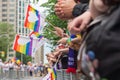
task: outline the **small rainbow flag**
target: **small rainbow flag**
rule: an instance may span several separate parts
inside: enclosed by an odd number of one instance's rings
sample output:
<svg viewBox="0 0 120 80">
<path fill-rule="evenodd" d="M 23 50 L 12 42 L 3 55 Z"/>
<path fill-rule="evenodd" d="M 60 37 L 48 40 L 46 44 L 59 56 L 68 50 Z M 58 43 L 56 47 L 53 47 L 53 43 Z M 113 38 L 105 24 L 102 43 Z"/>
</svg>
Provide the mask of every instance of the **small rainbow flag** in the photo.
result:
<svg viewBox="0 0 120 80">
<path fill-rule="evenodd" d="M 53 77 L 55 80 L 57 77 L 57 73 L 55 69 L 56 68 L 51 69 L 54 71 L 52 71 Z"/>
<path fill-rule="evenodd" d="M 70 45 L 71 45 L 71 37 L 67 39 L 67 43 Z"/>
<path fill-rule="evenodd" d="M 56 80 L 57 74 L 55 68 L 50 69 L 49 67 L 48 70 L 49 74 L 50 72 L 50 80 Z"/>
<path fill-rule="evenodd" d="M 16 35 L 15 41 L 13 45 L 13 48 L 14 50 L 24 54 L 27 55 L 31 56 L 32 54 L 32 49 L 33 51 L 32 47 L 32 43 L 33 39 L 31 38 L 24 38 L 26 37 L 23 38 L 22 36 Z"/>
<path fill-rule="evenodd" d="M 24 25 L 25 27 L 30 29 L 36 32 L 39 32 L 40 24 L 40 15 L 39 11 L 35 9 L 29 5 L 28 6 L 27 13 Z"/>
<path fill-rule="evenodd" d="M 32 37 L 32 36 L 36 36 L 38 38 L 42 38 L 44 36 L 40 34 L 37 32 L 33 32 L 35 31 L 31 32 L 29 36 Z"/>
</svg>

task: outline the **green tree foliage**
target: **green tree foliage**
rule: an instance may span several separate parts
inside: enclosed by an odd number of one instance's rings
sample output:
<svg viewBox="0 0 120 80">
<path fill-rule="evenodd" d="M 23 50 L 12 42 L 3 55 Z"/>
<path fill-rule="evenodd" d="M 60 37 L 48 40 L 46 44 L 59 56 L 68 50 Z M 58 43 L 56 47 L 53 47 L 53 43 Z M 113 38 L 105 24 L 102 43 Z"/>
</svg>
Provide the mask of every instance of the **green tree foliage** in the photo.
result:
<svg viewBox="0 0 120 80">
<path fill-rule="evenodd" d="M 7 45 L 11 45 L 9 44 L 13 42 L 15 33 L 14 32 L 14 26 L 8 23 L 6 23 L 0 22 L 0 51 L 4 51 L 5 53 L 5 57 L 1 57 L 1 56 L 0 54 L 0 58 L 4 59 L 2 60 L 5 61 L 7 53 L 8 47 L 12 47 Z"/>
<path fill-rule="evenodd" d="M 62 28 L 62 29 L 65 28 L 66 29 L 67 26 L 67 21 L 60 20 L 56 15 L 54 11 L 54 6 L 57 0 L 48 0 L 49 1 L 41 5 L 43 7 L 48 8 L 45 10 L 45 13 L 48 13 L 48 15 L 46 16 L 46 22 L 48 21 L 49 22 L 46 27 L 46 29 L 44 29 L 44 35 L 47 39 L 49 39 L 53 44 L 56 44 L 57 40 L 60 38 L 57 36 L 54 33 L 50 32 L 54 30 L 54 28 L 49 23 L 51 23 L 52 25 Z M 50 29 L 48 30 L 48 29 Z M 52 30 L 50 31 L 50 30 Z"/>
<path fill-rule="evenodd" d="M 27 64 L 28 61 L 32 61 L 32 58 L 29 56 L 22 54 L 18 52 L 16 52 L 16 58 L 20 59 L 21 61 L 21 55 L 23 56 L 22 60 L 23 58 L 23 64 Z"/>
</svg>

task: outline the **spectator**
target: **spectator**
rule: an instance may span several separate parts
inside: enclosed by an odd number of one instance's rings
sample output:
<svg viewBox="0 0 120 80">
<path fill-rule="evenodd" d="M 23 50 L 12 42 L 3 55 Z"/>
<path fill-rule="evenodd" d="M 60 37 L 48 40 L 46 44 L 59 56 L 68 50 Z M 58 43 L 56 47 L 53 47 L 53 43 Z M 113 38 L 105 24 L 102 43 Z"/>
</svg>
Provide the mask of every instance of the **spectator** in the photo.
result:
<svg viewBox="0 0 120 80">
<path fill-rule="evenodd" d="M 28 64 L 28 69 L 30 76 L 34 76 L 33 75 L 34 66 L 33 68 L 31 61 L 29 65 Z"/>
<path fill-rule="evenodd" d="M 120 44 L 120 40 L 119 36 L 120 32 L 119 26 L 120 26 L 119 22 L 120 18 L 120 1 L 118 0 L 91 0 L 90 3 L 89 15 L 90 14 L 92 16 L 93 20 L 88 26 L 87 32 L 88 34 L 86 38 L 85 39 L 86 45 L 84 49 L 84 51 L 85 49 L 87 54 L 89 51 L 93 51 L 95 55 L 95 58 L 98 59 L 98 67 L 96 69 L 100 75 L 101 78 L 107 78 L 109 80 L 120 80 L 119 73 L 120 75 L 120 69 L 119 65 L 120 59 L 119 52 L 120 54 L 120 47 L 119 42 Z M 73 29 L 73 27 L 78 29 L 78 26 L 81 26 L 81 22 L 80 19 L 82 17 L 79 17 L 75 19 L 71 22 L 71 26 L 70 24 L 68 25 L 72 27 L 71 32 L 75 33 Z M 79 27 L 79 29 L 78 33 L 82 31 L 82 29 L 80 30 L 81 27 Z M 83 48 L 82 46 L 81 49 Z M 83 43 L 82 45 L 84 45 Z"/>
<path fill-rule="evenodd" d="M 58 1 L 55 6 L 55 12 L 57 16 L 61 19 L 65 19 L 66 20 L 71 19 L 79 15 L 80 15 L 88 9 L 88 5 L 86 3 L 90 2 L 88 1 L 90 0 L 81 0 L 83 1 L 80 0 L 80 3 L 76 3 L 77 1 L 76 2 L 73 0 L 58 0 Z"/>
<path fill-rule="evenodd" d="M 35 78 L 36 76 L 37 78 L 38 68 L 35 64 L 34 69 Z"/>
<path fill-rule="evenodd" d="M 2 59 L 0 59 L 0 67 L 4 66 L 3 65 Z"/>
<path fill-rule="evenodd" d="M 20 65 L 20 69 L 22 73 L 22 77 L 24 77 L 25 68 L 25 64 L 21 63 Z"/>
<path fill-rule="evenodd" d="M 6 77 L 8 77 L 9 67 L 9 66 L 8 62 L 5 62 L 3 66 L 3 72 L 4 72 Z"/>
<path fill-rule="evenodd" d="M 41 64 L 39 65 L 40 71 L 40 75 L 41 77 L 44 73 L 44 68 L 43 64 Z"/>
</svg>

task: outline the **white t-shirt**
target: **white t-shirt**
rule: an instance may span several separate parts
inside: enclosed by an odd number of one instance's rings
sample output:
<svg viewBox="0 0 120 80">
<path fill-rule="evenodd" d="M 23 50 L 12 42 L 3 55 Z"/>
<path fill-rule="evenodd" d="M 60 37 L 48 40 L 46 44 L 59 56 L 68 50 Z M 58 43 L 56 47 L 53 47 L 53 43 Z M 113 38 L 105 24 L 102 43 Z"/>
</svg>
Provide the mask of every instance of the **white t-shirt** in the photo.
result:
<svg viewBox="0 0 120 80">
<path fill-rule="evenodd" d="M 9 63 L 9 68 L 13 68 L 14 67 L 14 63 Z"/>
<path fill-rule="evenodd" d="M 34 70 L 37 70 L 37 67 L 34 67 Z"/>
<path fill-rule="evenodd" d="M 4 64 L 3 69 L 4 70 L 9 71 L 9 64 L 7 63 L 8 64 Z"/>
<path fill-rule="evenodd" d="M 0 63 L 0 67 L 3 67 L 4 64 L 1 62 Z"/>
<path fill-rule="evenodd" d="M 21 71 L 24 71 L 24 67 L 26 67 L 24 65 L 20 65 Z"/>
</svg>

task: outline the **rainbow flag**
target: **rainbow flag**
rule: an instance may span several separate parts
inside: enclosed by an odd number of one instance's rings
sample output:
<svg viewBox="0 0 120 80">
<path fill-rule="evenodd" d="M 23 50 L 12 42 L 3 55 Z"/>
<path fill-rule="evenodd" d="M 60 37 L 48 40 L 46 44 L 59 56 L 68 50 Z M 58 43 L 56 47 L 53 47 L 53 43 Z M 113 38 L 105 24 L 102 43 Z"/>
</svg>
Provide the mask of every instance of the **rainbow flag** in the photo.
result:
<svg viewBox="0 0 120 80">
<path fill-rule="evenodd" d="M 49 67 L 48 69 L 49 74 L 50 72 L 50 80 L 56 80 L 57 75 L 56 72 L 55 68 L 50 69 Z"/>
<path fill-rule="evenodd" d="M 42 35 L 37 32 L 33 32 L 35 31 L 31 32 L 29 36 L 31 37 L 35 37 L 34 36 L 38 38 L 42 38 L 44 36 Z"/>
<path fill-rule="evenodd" d="M 71 37 L 67 39 L 67 43 L 70 45 L 71 45 Z"/>
<path fill-rule="evenodd" d="M 36 32 L 39 32 L 40 26 L 40 15 L 39 11 L 35 9 L 29 5 L 28 6 L 27 13 L 24 25 L 25 27 L 30 29 Z"/>
<path fill-rule="evenodd" d="M 53 75 L 54 80 L 57 78 L 57 73 L 55 69 L 56 68 L 51 69 L 53 70 L 52 73 L 52 77 Z"/>
<path fill-rule="evenodd" d="M 32 54 L 32 49 L 33 51 L 32 47 L 32 43 L 33 39 L 31 38 L 27 38 L 17 35 L 16 36 L 15 41 L 13 45 L 13 48 L 14 50 L 24 54 L 27 55 L 31 56 Z"/>
<path fill-rule="evenodd" d="M 51 80 L 50 77 L 51 74 L 49 73 L 44 77 L 43 76 L 42 80 Z"/>
</svg>

